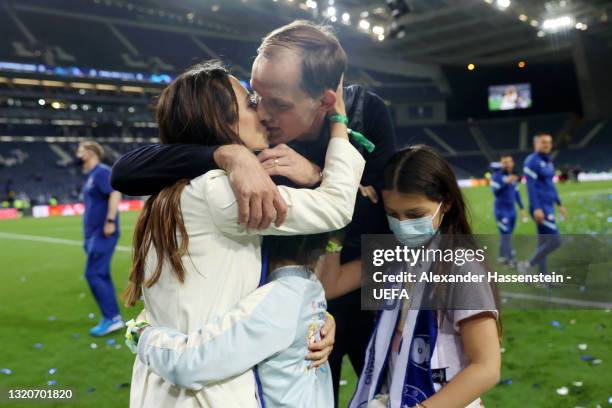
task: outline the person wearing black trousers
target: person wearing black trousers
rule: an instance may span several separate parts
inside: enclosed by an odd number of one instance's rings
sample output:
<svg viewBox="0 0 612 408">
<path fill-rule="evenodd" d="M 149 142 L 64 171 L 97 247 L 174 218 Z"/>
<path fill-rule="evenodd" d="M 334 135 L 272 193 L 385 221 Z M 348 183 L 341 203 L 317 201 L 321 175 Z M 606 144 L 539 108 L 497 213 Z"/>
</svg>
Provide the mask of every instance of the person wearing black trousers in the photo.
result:
<svg viewBox="0 0 612 408">
<path fill-rule="evenodd" d="M 181 179 L 197 177 L 213 169 L 222 168 L 228 172 L 240 206 L 240 220 L 251 228 L 264 228 L 272 222 L 281 223 L 288 208 L 278 193 L 276 184 L 313 188 L 320 182 L 329 136 L 328 107 L 334 104 L 336 91 L 346 69 L 346 54 L 330 28 L 303 21 L 297 21 L 273 31 L 264 38 L 253 65 L 251 83 L 253 90 L 252 100 L 260 120 L 267 127 L 271 148 L 254 155 L 243 146 L 231 145 L 216 147 L 193 144 L 171 145 L 154 144 L 135 149 L 120 158 L 113 167 L 111 183 L 117 190 L 130 195 L 151 195 Z M 382 203 L 376 198 L 385 164 L 395 152 L 395 134 L 390 113 L 381 97 L 357 85 L 343 88 L 349 127 L 352 131 L 351 142 L 367 160 L 352 222 L 346 227 L 341 257 L 343 264 L 361 256 L 361 234 L 390 234 Z M 342 357 L 347 354 L 357 374 L 361 372 L 364 355 L 373 325 L 373 314 L 361 310 L 359 290 L 328 303 L 328 309 L 337 321 L 334 349 L 329 357 L 334 383 L 334 391 L 337 405 Z M 321 350 L 311 353 L 315 356 L 331 352 L 331 345 L 322 341 Z M 374 145 L 363 141 L 362 134 Z"/>
</svg>

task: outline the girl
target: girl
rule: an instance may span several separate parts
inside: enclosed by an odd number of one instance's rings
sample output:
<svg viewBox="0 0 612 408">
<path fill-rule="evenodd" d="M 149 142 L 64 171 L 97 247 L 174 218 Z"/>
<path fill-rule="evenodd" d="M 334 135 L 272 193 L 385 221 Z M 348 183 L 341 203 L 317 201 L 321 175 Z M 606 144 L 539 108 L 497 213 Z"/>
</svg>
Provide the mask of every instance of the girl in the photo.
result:
<svg viewBox="0 0 612 408">
<path fill-rule="evenodd" d="M 348 140 L 346 125 L 333 124 L 321 186 L 315 190 L 303 190 L 278 187 L 289 208 L 283 226 L 271 225 L 268 229 L 247 231 L 238 221 L 238 206 L 226 173 L 220 170 L 214 170 L 190 181 L 180 181 L 149 198 L 135 228 L 133 266 L 125 295 L 128 305 L 134 305 L 143 294 L 147 320 L 154 326 L 166 327 L 184 333 L 192 332 L 228 311 L 258 286 L 261 269 L 261 234 L 295 235 L 327 232 L 345 226 L 352 218 L 356 194 L 364 166 L 364 160 Z M 258 119 L 250 96 L 237 80 L 218 64 L 209 63 L 195 66 L 181 75 L 162 92 L 157 105 L 157 119 L 162 143 L 195 143 L 211 145 L 239 143 L 253 150 L 267 148 L 265 129 Z M 203 387 L 196 392 L 179 389 L 150 370 L 136 358 L 131 383 L 130 407 L 228 407 L 245 408 L 257 406 L 255 373 L 247 369 L 226 380 Z M 333 106 L 319 106 L 345 115 L 341 91 Z"/>
<path fill-rule="evenodd" d="M 412 286 L 410 300 L 399 302 L 391 309 L 381 311 L 366 353 L 366 363 L 349 407 L 408 407 L 449 408 L 478 407 L 481 403 L 479 397 L 498 382 L 500 367 L 500 341 L 499 316 L 495 290 L 488 286 L 468 286 L 468 293 L 459 291 L 459 305 L 469 305 L 471 299 L 481 306 L 479 311 L 440 306 L 438 310 L 427 310 L 425 291 L 442 293 L 445 287 L 425 288 L 417 283 Z M 417 145 L 398 152 L 385 168 L 382 195 L 390 228 L 398 241 L 407 247 L 456 248 L 474 244 L 466 214 L 466 205 L 450 166 L 435 150 L 423 145 Z M 339 254 L 328 254 L 320 265 L 319 272 L 328 300 L 360 287 L 361 282 L 361 260 L 339 266 Z M 450 272 L 443 263 L 431 265 L 420 265 L 419 271 Z M 453 268 L 453 273 L 465 273 L 468 269 L 467 263 L 465 267 Z M 470 264 L 469 269 L 473 270 L 475 264 Z"/>
</svg>

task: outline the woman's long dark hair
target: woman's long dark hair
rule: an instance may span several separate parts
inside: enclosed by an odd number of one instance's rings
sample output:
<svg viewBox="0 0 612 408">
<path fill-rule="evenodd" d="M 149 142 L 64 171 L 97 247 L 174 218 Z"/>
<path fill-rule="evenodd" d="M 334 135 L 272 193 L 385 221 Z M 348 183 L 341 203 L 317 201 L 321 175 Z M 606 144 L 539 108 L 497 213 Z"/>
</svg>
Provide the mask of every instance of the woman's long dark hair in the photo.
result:
<svg viewBox="0 0 612 408">
<path fill-rule="evenodd" d="M 167 87 L 163 90 L 157 102 L 156 115 L 160 139 L 163 144 L 188 143 L 207 145 L 242 144 L 237 132 L 238 116 L 238 103 L 230 81 L 229 73 L 219 62 L 211 61 L 191 67 L 178 77 Z M 142 295 L 142 286 L 151 287 L 159 280 L 164 259 L 167 259 L 180 282 L 184 282 L 185 270 L 181 258 L 187 254 L 189 241 L 180 206 L 181 193 L 189 181 L 181 180 L 173 185 L 165 188 L 148 199 L 139 217 L 133 236 L 133 260 L 128 286 L 122 294 L 127 306 L 133 306 Z M 146 282 L 144 278 L 147 254 L 152 244 L 157 252 L 156 266 L 153 274 Z"/>
<path fill-rule="evenodd" d="M 422 194 L 432 201 L 443 203 L 441 209 L 447 210 L 438 229 L 443 236 L 440 249 L 473 248 L 477 247 L 470 225 L 469 209 L 450 165 L 435 149 L 426 145 L 413 145 L 398 152 L 390 159 L 385 168 L 383 176 L 383 189 L 408 194 Z M 442 318 L 446 310 L 448 288 L 446 284 L 436 284 L 436 297 L 441 303 L 439 308 Z M 449 272 L 448 262 L 440 262 L 434 270 L 439 274 L 445 274 Z M 496 286 L 492 283 L 490 285 L 498 313 L 500 310 L 499 294 Z M 498 321 L 498 333 L 502 336 L 501 315 Z"/>
</svg>

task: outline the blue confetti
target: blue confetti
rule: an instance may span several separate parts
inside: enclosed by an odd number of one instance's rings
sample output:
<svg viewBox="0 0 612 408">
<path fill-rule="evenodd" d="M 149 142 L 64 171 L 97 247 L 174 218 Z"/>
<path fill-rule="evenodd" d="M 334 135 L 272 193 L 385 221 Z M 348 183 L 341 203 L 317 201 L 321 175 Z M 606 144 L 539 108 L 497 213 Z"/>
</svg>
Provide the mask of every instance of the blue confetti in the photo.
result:
<svg viewBox="0 0 612 408">
<path fill-rule="evenodd" d="M 552 322 L 551 320 L 551 325 L 554 327 L 561 327 L 561 323 L 559 321 L 553 320 Z"/>
<path fill-rule="evenodd" d="M 610 223 L 612 223 L 612 216 L 611 216 L 607 218 L 607 222 Z"/>
<path fill-rule="evenodd" d="M 48 386 L 53 386 L 57 385 L 57 381 L 53 380 L 49 380 L 47 383 Z"/>
<path fill-rule="evenodd" d="M 501 385 L 510 385 L 514 382 L 513 381 L 512 379 L 503 379 L 505 380 L 500 380 L 498 384 Z"/>
<path fill-rule="evenodd" d="M 608 403 L 608 404 L 612 404 L 612 395 L 610 398 L 609 396 Z M 611 196 L 612 198 L 612 195 Z"/>
<path fill-rule="evenodd" d="M 586 361 L 591 361 L 595 358 L 593 356 L 589 355 L 582 355 L 580 356 L 581 360 Z"/>
<path fill-rule="evenodd" d="M 52 315 L 48 317 L 49 322 L 50 321 L 54 321 L 56 320 L 56 316 Z"/>
<path fill-rule="evenodd" d="M 95 314 L 93 313 L 89 313 L 88 316 L 89 319 L 93 319 L 95 318 Z"/>
<path fill-rule="evenodd" d="M 73 335 L 72 333 L 72 338 L 77 339 L 79 339 L 81 335 L 78 333 L 74 333 Z"/>
<path fill-rule="evenodd" d="M 52 369 L 48 369 L 50 370 L 48 371 L 50 375 L 53 375 L 58 371 L 54 368 L 50 368 Z"/>
<path fill-rule="evenodd" d="M 10 375 L 12 372 L 12 370 L 8 368 L 3 368 L 2 367 L 1 372 L 6 375 Z"/>
<path fill-rule="evenodd" d="M 32 346 L 37 349 L 40 349 L 44 346 L 40 343 L 37 343 Z"/>
<path fill-rule="evenodd" d="M 106 342 L 107 345 L 111 346 L 115 344 L 116 342 L 116 340 L 114 339 L 108 339 Z"/>
<path fill-rule="evenodd" d="M 87 393 L 93 393 L 96 389 L 93 387 L 88 387 L 86 390 Z"/>
</svg>

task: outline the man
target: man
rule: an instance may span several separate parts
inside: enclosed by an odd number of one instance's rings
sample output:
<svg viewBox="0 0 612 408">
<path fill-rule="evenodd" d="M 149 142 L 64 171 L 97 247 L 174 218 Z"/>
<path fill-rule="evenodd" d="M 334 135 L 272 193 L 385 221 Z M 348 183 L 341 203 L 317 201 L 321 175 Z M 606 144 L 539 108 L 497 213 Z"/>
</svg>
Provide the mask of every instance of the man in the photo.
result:
<svg viewBox="0 0 612 408">
<path fill-rule="evenodd" d="M 149 195 L 182 178 L 194 178 L 217 166 L 225 169 L 228 173 L 238 200 L 240 211 L 240 220 L 250 228 L 266 228 L 272 221 L 281 224 L 287 209 L 270 177 L 274 176 L 276 182 L 314 188 L 321 180 L 320 173 L 329 139 L 328 107 L 333 106 L 336 90 L 346 67 L 346 54 L 330 29 L 302 21 L 297 21 L 271 32 L 264 38 L 253 64 L 251 83 L 255 93 L 258 116 L 268 130 L 271 144 L 277 146 L 263 151 L 256 157 L 243 147 L 235 145 L 214 148 L 197 145 L 156 145 L 140 148 L 122 157 L 113 168 L 113 187 L 130 195 Z M 395 135 L 390 115 L 383 101 L 376 95 L 358 86 L 351 86 L 344 89 L 344 95 L 350 128 L 363 134 L 376 146 L 371 153 L 354 139 L 350 140 L 366 158 L 366 165 L 361 184 L 365 186 L 357 200 L 353 221 L 345 231 L 346 237 L 341 255 L 344 263 L 360 257 L 360 235 L 368 233 L 389 233 L 384 210 L 375 193 L 382 175 L 384 165 L 395 151 Z M 336 398 L 343 354 L 348 353 L 355 370 L 359 373 L 362 369 L 364 352 L 371 333 L 372 319 L 370 314 L 360 311 L 360 295 L 356 292 L 342 299 L 329 303 L 329 310 L 337 319 L 336 346 L 330 360 L 334 377 L 334 386 Z"/>
<path fill-rule="evenodd" d="M 494 203 L 494 213 L 500 236 L 499 262 L 511 265 L 515 265 L 515 251 L 513 250 L 511 238 L 516 222 L 516 215 L 515 202 L 520 207 L 522 219 L 526 217 L 519 189 L 519 178 L 514 172 L 514 161 L 512 155 L 505 154 L 500 157 L 499 167 L 493 172 L 490 183 L 495 198 Z"/>
<path fill-rule="evenodd" d="M 530 260 L 519 263 L 518 268 L 521 273 L 528 272 L 533 266 L 538 265 L 540 274 L 547 274 L 547 256 L 560 246 L 561 242 L 555 216 L 555 202 L 559 207 L 559 211 L 563 217 L 567 217 L 567 211 L 561 202 L 553 180 L 555 169 L 550 157 L 553 145 L 552 136 L 546 132 L 538 132 L 533 138 L 534 152 L 525 159 L 523 171 L 526 177 L 529 202 L 529 211 L 536 223 L 538 235 L 538 245 L 534 254 Z"/>
<path fill-rule="evenodd" d="M 82 190 L 85 209 L 83 220 L 84 232 L 84 247 L 87 257 L 85 276 L 103 316 L 99 324 L 90 330 L 91 335 L 97 337 L 105 335 L 123 328 L 124 324 L 120 314 L 115 291 L 111 278 L 110 264 L 119 236 L 119 223 L 118 206 L 121 199 L 121 193 L 112 189 L 110 182 L 110 168 L 100 162 L 103 156 L 103 149 L 97 142 L 81 142 L 77 151 L 77 158 L 81 161 L 86 180 Z"/>
</svg>

